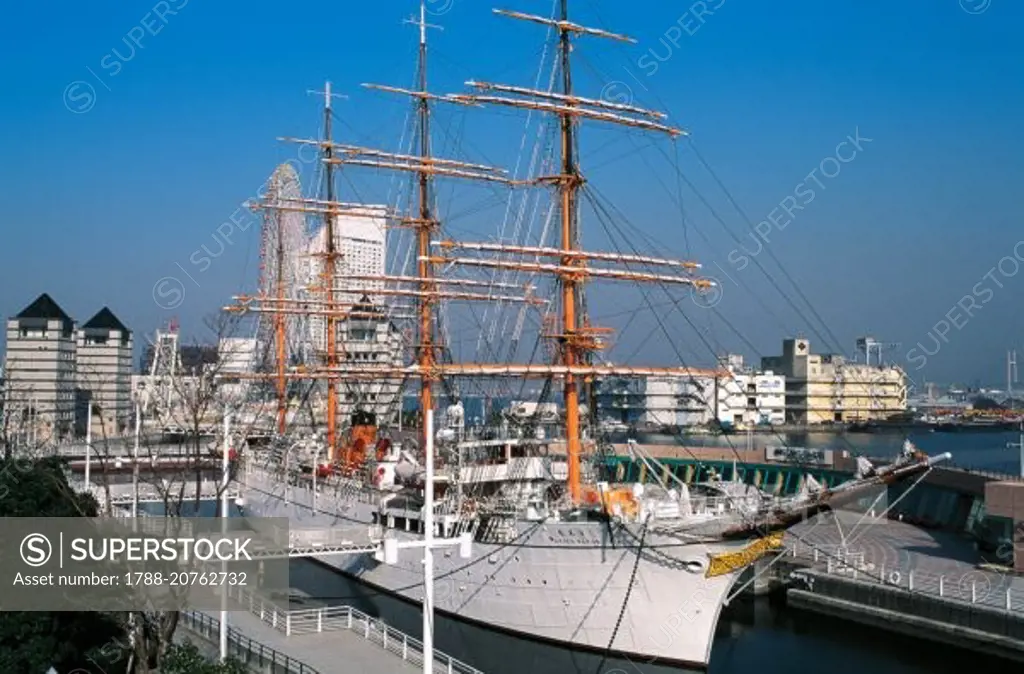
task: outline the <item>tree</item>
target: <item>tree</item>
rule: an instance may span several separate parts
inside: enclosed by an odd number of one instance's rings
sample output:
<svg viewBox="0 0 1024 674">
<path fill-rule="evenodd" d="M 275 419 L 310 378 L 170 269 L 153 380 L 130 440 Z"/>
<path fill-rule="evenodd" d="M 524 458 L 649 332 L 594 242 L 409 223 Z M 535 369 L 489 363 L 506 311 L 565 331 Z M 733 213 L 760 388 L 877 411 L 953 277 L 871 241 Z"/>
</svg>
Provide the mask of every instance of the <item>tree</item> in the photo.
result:
<svg viewBox="0 0 1024 674">
<path fill-rule="evenodd" d="M 177 451 L 171 455 L 178 461 L 175 468 L 162 470 L 156 477 L 140 478 L 140 484 L 157 493 L 162 503 L 164 516 L 170 519 L 207 514 L 200 511 L 204 480 L 216 479 L 215 495 L 219 503 L 224 488 L 219 479 L 223 438 L 219 437 L 226 412 L 235 414 L 236 424 L 232 434 L 240 445 L 249 430 L 238 421 L 241 402 L 231 389 L 223 387 L 220 376 L 235 354 L 225 353 L 223 347 L 214 360 L 201 359 L 194 367 L 176 370 L 174 374 L 149 383 L 158 385 L 159 390 L 148 390 L 149 400 L 160 401 L 148 407 L 148 416 L 144 413 L 142 427 L 148 431 L 140 440 L 140 458 L 156 464 L 158 460 L 169 458 L 161 452 L 167 448 L 162 442 L 152 442 L 150 437 L 173 433 L 178 439 Z M 171 654 L 180 612 L 151 605 L 149 609 L 129 612 L 124 619 L 124 628 L 131 644 L 130 669 L 141 674 L 155 670 L 165 671 L 167 659 Z M 205 321 L 217 346 L 222 347 L 239 326 L 239 319 L 234 315 L 216 314 Z M 107 490 L 107 467 L 111 462 L 108 446 L 95 453 L 101 465 L 100 479 Z M 261 419 L 261 410 L 257 410 L 252 419 Z"/>
<path fill-rule="evenodd" d="M 246 674 L 248 670 L 242 662 L 234 658 L 229 657 L 223 662 L 212 661 L 203 656 L 199 649 L 189 641 L 181 644 L 173 644 L 168 648 L 160 670 L 160 674 Z"/>
<path fill-rule="evenodd" d="M 108 645 L 123 634 L 115 616 L 85 612 L 7 612 L 0 612 L 0 672 L 44 672 L 52 666 L 61 671 L 82 670 L 93 671 L 98 667 L 109 674 L 124 672 L 118 665 L 120 654 Z M 8 459 L 0 463 L 0 517 L 46 516 L 57 517 L 96 516 L 97 504 L 92 495 L 76 493 L 67 482 L 63 463 L 56 459 Z"/>
<path fill-rule="evenodd" d="M 238 662 L 210 663 L 198 656 L 198 650 L 173 644 L 180 612 L 155 609 L 108 613 L 86 612 L 0 612 L 0 672 L 44 672 L 52 666 L 59 671 L 102 671 L 106 674 L 142 674 L 157 670 L 164 674 L 183 673 L 233 674 L 246 671 Z M 41 453 L 36 433 L 26 433 L 22 416 L 16 415 L 14 405 L 0 407 L 0 440 L 6 457 L 0 463 L 0 517 L 97 517 L 101 510 L 97 495 L 103 502 L 103 514 L 112 515 L 110 469 L 119 467 L 131 450 L 131 440 L 109 436 L 107 423 L 94 424 L 91 448 L 92 493 L 76 493 L 74 484 L 69 483 L 66 464 L 57 458 L 37 458 Z M 195 478 L 197 487 L 212 465 L 219 472 L 220 461 L 210 456 L 201 434 L 205 427 L 221 428 L 224 411 L 233 411 L 232 404 L 218 387 L 219 363 L 195 372 L 183 373 L 170 382 L 179 404 L 156 419 L 156 428 L 166 427 L 173 414 L 188 420 L 189 432 L 183 433 L 184 460 L 175 472 L 144 481 L 161 495 L 165 514 L 172 518 L 188 514 L 186 486 Z M 149 442 L 148 435 L 141 438 L 139 457 L 156 463 L 161 456 L 160 444 Z M 232 320 L 210 321 L 219 337 L 235 325 Z M 8 402 L 12 389 L 6 386 L 3 402 Z"/>
<path fill-rule="evenodd" d="M 32 390 L 26 382 L 16 377 L 12 377 L 12 372 L 8 370 L 0 381 L 0 446 L 4 460 L 9 460 L 15 456 L 38 456 L 42 448 L 52 443 L 54 425 L 48 421 L 49 416 L 41 413 L 34 400 Z"/>
</svg>

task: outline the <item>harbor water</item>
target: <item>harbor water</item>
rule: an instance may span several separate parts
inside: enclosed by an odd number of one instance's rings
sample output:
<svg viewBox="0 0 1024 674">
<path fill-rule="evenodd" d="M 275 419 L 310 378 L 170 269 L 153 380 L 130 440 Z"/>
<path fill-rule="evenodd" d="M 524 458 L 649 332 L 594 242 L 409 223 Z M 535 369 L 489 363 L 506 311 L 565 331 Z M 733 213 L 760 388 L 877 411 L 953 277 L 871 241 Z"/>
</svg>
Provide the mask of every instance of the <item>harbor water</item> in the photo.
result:
<svg viewBox="0 0 1024 674">
<path fill-rule="evenodd" d="M 652 444 L 681 445 L 694 448 L 705 446 L 741 449 L 783 445 L 819 449 L 844 450 L 854 454 L 878 457 L 888 457 L 896 455 L 906 438 L 931 456 L 949 451 L 953 456 L 952 464 L 958 467 L 1021 475 L 1020 448 L 1008 446 L 1021 440 L 1021 434 L 1017 432 L 985 431 L 977 432 L 947 432 L 913 429 L 904 433 L 803 433 L 793 434 L 753 433 L 749 435 L 742 433 L 716 436 L 686 435 L 678 436 L 645 434 L 638 438 L 638 442 Z M 625 442 L 624 438 L 615 441 Z"/>
</svg>

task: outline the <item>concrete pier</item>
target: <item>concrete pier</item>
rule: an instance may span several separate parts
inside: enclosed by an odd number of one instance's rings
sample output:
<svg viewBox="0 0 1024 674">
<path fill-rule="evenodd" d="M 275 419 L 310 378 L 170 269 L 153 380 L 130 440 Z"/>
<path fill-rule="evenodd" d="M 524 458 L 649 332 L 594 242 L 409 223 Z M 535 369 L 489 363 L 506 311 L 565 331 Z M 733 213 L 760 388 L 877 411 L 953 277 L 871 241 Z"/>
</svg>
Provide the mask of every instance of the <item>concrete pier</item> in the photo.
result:
<svg viewBox="0 0 1024 674">
<path fill-rule="evenodd" d="M 805 589 L 795 586 L 787 591 L 787 603 L 792 606 L 911 636 L 959 646 L 991 655 L 1024 662 L 1024 616 L 984 606 L 972 605 L 967 602 L 914 593 L 868 581 L 839 578 L 816 571 L 804 571 L 802 575 Z"/>
<path fill-rule="evenodd" d="M 884 629 L 1024 662 L 1024 577 L 978 567 L 972 542 L 951 533 L 927 531 L 901 522 L 874 518 L 851 512 L 839 512 L 800 524 L 788 533 L 786 551 L 770 563 L 772 570 L 766 577 L 787 580 L 787 603 L 794 607 L 825 614 Z"/>
</svg>

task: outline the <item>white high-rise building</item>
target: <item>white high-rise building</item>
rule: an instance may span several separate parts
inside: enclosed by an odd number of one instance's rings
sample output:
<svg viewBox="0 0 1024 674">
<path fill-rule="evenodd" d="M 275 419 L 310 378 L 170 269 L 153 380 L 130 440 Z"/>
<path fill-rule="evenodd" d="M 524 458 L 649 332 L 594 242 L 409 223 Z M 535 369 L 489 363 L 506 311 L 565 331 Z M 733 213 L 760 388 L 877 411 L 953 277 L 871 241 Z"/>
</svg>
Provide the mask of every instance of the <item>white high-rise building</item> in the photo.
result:
<svg viewBox="0 0 1024 674">
<path fill-rule="evenodd" d="M 77 339 L 75 321 L 45 292 L 16 316 L 7 320 L 5 373 L 6 383 L 4 404 L 7 421 L 16 421 L 19 429 L 40 440 L 55 440 L 70 435 L 74 430 L 76 407 L 76 392 L 75 379 Z"/>
<path fill-rule="evenodd" d="M 218 346 L 219 375 L 230 375 L 247 374 L 253 372 L 259 364 L 261 350 L 257 339 L 253 338 L 221 337 Z M 245 394 L 248 387 L 246 381 L 230 381 L 219 384 L 225 399 L 235 402 L 240 402 Z"/>
<path fill-rule="evenodd" d="M 368 276 L 382 276 L 385 272 L 386 250 L 386 206 L 369 205 L 365 207 L 364 214 L 371 217 L 337 216 L 334 221 L 335 249 L 339 255 L 335 265 L 336 276 L 334 280 L 335 300 L 339 305 L 355 305 L 366 295 L 374 305 L 382 305 L 381 297 L 371 291 L 384 287 L 384 282 L 362 278 Z M 309 285 L 312 297 L 322 297 L 325 286 L 323 258 L 314 256 L 326 252 L 326 228 L 321 228 L 312 238 L 309 245 L 310 261 L 310 272 Z M 312 343 L 319 355 L 326 351 L 326 323 L 323 317 L 314 316 L 309 319 Z"/>
<path fill-rule="evenodd" d="M 102 433 L 114 434 L 130 426 L 132 417 L 131 378 L 133 346 L 132 332 L 105 306 L 78 330 L 77 337 L 76 376 L 78 389 L 94 404 L 94 411 L 104 422 Z"/>
<path fill-rule="evenodd" d="M 353 317 L 338 321 L 336 339 L 339 362 L 362 369 L 402 366 L 404 353 L 401 335 L 391 320 L 385 297 L 373 291 L 385 288 L 385 281 L 368 278 L 384 276 L 386 267 L 386 206 L 365 206 L 358 216 L 338 216 L 335 221 L 335 249 L 339 255 L 335 264 L 334 295 L 339 310 L 351 310 L 359 305 Z M 400 404 L 401 379 L 383 377 L 377 380 L 342 381 L 339 394 L 338 411 L 344 423 L 355 412 L 370 412 L 376 415 L 378 423 L 387 424 L 396 420 Z M 310 240 L 310 297 L 322 298 L 325 285 L 323 258 L 315 255 L 326 251 L 326 229 L 322 228 Z M 327 341 L 326 321 L 323 317 L 313 316 L 309 318 L 310 341 L 321 360 L 325 357 Z"/>
</svg>

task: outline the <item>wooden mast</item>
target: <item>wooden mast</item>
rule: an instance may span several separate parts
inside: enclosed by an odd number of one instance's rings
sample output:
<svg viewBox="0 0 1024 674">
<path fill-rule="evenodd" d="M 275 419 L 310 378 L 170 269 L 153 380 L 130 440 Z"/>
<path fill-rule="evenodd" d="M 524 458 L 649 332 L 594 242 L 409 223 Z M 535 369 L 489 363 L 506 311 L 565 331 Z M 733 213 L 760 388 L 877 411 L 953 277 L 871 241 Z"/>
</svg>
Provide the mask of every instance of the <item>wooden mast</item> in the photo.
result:
<svg viewBox="0 0 1024 674">
<path fill-rule="evenodd" d="M 419 319 L 419 352 L 418 363 L 423 374 L 420 384 L 420 410 L 421 418 L 420 449 L 425 452 L 428 445 L 426 418 L 428 411 L 433 409 L 434 362 L 435 358 L 433 339 L 433 315 L 434 297 L 437 287 L 432 281 L 433 266 L 430 260 L 430 244 L 436 223 L 431 217 L 429 183 L 429 172 L 419 172 L 419 212 L 416 227 L 418 250 L 418 274 L 420 278 Z M 427 53 L 425 0 L 421 0 L 419 24 L 420 31 L 419 54 L 418 102 L 419 126 L 419 154 L 421 162 L 425 165 L 429 164 L 430 151 L 429 136 L 429 100 L 427 94 Z M 399 414 L 403 413 L 400 404 Z"/>
<path fill-rule="evenodd" d="M 334 304 L 334 292 L 337 254 L 335 242 L 334 211 L 328 208 L 325 214 L 325 233 L 324 276 L 326 308 L 326 363 L 328 368 L 337 367 L 337 314 Z M 324 135 L 323 156 L 325 167 L 325 196 L 328 203 L 334 203 L 334 190 L 332 154 L 333 147 L 332 134 L 331 90 L 329 81 L 325 83 L 324 114 Z M 337 460 L 337 425 L 338 397 L 337 393 L 338 381 L 331 377 L 327 382 L 327 445 L 328 461 L 332 464 Z"/>
<path fill-rule="evenodd" d="M 565 409 L 566 450 L 568 465 L 568 493 L 573 504 L 579 504 L 581 492 L 581 462 L 583 447 L 580 419 L 580 381 L 590 384 L 593 380 L 592 352 L 602 347 L 597 335 L 605 331 L 590 326 L 585 316 L 581 325 L 582 293 L 586 279 L 592 276 L 621 277 L 625 275 L 650 277 L 642 280 L 673 282 L 656 275 L 589 270 L 586 264 L 588 257 L 578 253 L 577 206 L 579 189 L 584 182 L 575 157 L 574 126 L 578 118 L 588 118 L 679 135 L 681 131 L 650 120 L 661 120 L 665 115 L 629 105 L 620 105 L 576 97 L 573 92 L 570 56 L 572 35 L 589 35 L 633 43 L 631 38 L 599 29 L 590 28 L 570 22 L 568 16 L 568 0 L 560 0 L 559 18 L 553 19 L 504 10 L 494 11 L 508 17 L 543 24 L 557 29 L 561 79 L 561 94 L 471 81 L 469 85 L 481 91 L 495 91 L 541 99 L 534 100 L 478 95 L 455 97 L 467 103 L 490 103 L 550 112 L 560 117 L 561 137 L 561 174 L 539 180 L 556 185 L 560 196 L 561 234 L 560 265 L 533 265 L 536 269 L 546 268 L 557 275 L 561 286 L 561 334 L 556 335 L 558 362 L 555 367 L 564 373 L 563 398 Z M 468 261 L 479 266 L 496 266 L 493 261 Z M 625 116 L 622 112 L 635 114 L 648 119 Z M 617 262 L 624 262 L 624 256 L 617 256 Z M 696 287 L 703 282 L 690 280 Z"/>
<path fill-rule="evenodd" d="M 684 131 L 660 122 L 666 115 L 642 108 L 574 96 L 570 66 L 571 37 L 585 35 L 635 43 L 631 38 L 569 22 L 567 0 L 561 0 L 558 20 L 497 9 L 495 13 L 557 28 L 562 75 L 561 93 L 473 81 L 466 83 L 479 91 L 512 94 L 516 97 L 473 94 L 439 96 L 426 91 L 425 6 L 421 0 L 418 90 L 366 84 L 362 86 L 417 98 L 420 152 L 413 156 L 331 142 L 329 113 L 326 140 L 282 139 L 322 147 L 328 177 L 334 163 L 412 172 L 418 175 L 419 195 L 417 217 L 397 218 L 398 224 L 416 229 L 418 257 L 417 276 L 380 277 L 399 283 L 412 284 L 416 289 L 387 289 L 384 293 L 415 297 L 419 335 L 415 363 L 401 367 L 385 366 L 368 369 L 349 363 L 338 363 L 331 338 L 326 369 L 288 368 L 287 379 L 327 379 L 329 396 L 337 379 L 370 380 L 381 377 L 421 378 L 420 401 L 423 412 L 433 407 L 432 386 L 442 372 L 457 377 L 561 378 L 564 382 L 569 497 L 574 505 L 580 505 L 583 444 L 579 405 L 580 383 L 606 376 L 728 376 L 727 371 L 672 367 L 640 367 L 593 363 L 592 353 L 606 347 L 607 329 L 591 326 L 586 316 L 581 316 L 583 287 L 591 280 L 623 280 L 706 289 L 716 284 L 693 274 L 701 265 L 676 259 L 581 250 L 577 228 L 579 190 L 585 182 L 577 163 L 574 132 L 577 120 L 586 119 L 664 133 L 674 138 Z M 505 363 L 451 363 L 441 366 L 435 357 L 434 314 L 438 300 L 498 301 L 492 289 L 504 285 L 461 279 L 436 278 L 437 264 L 554 274 L 560 282 L 560 325 L 546 335 L 556 345 L 554 363 L 549 365 Z M 544 112 L 559 116 L 561 129 L 561 164 L 559 174 L 519 181 L 510 179 L 499 169 L 429 155 L 429 100 L 469 105 L 494 104 Z M 553 185 L 559 196 L 561 221 L 559 245 L 549 247 L 430 240 L 439 225 L 430 208 L 430 186 L 433 176 L 461 178 L 516 186 Z M 329 232 L 326 301 L 287 301 L 271 310 L 326 316 L 330 325 L 348 313 L 334 303 L 335 281 L 332 217 L 340 212 L 365 217 L 354 205 L 336 202 L 330 185 L 326 201 L 292 198 L 279 208 L 326 214 Z M 268 297 L 240 298 L 236 311 L 267 311 Z M 440 289 L 441 285 L 488 285 L 491 292 L 479 293 Z M 632 264 L 678 268 L 677 274 L 634 271 Z M 503 296 L 500 300 L 538 303 L 527 287 L 525 297 Z M 336 411 L 336 397 L 329 409 L 329 437 L 334 444 L 331 418 Z M 471 251 L 477 256 L 451 256 L 451 251 Z M 522 259 L 486 257 L 486 253 L 500 253 Z M 260 375 L 240 375 L 238 379 L 259 379 Z"/>
<path fill-rule="evenodd" d="M 286 413 L 287 409 L 285 369 L 286 348 L 285 341 L 285 312 L 279 311 L 274 315 L 275 327 L 275 335 L 277 358 L 277 373 L 276 390 L 278 403 L 277 408 L 277 433 L 283 436 L 286 428 Z M 278 309 L 284 309 L 284 262 L 283 224 L 280 211 L 275 211 L 275 223 L 278 229 L 276 258 L 277 262 L 277 291 Z"/>
<path fill-rule="evenodd" d="M 563 397 L 565 409 L 567 458 L 568 462 L 568 491 L 573 504 L 580 501 L 582 440 L 580 432 L 579 391 L 576 379 L 571 370 L 577 363 L 579 352 L 577 341 L 576 284 L 579 278 L 573 271 L 561 271 L 559 275 L 562 287 L 562 330 L 560 354 L 562 363 L 568 370 L 563 387 Z M 567 113 L 561 113 L 561 137 L 562 171 L 559 182 L 561 194 L 561 249 L 567 253 L 562 259 L 562 266 L 582 265 L 582 260 L 568 255 L 575 249 L 575 204 L 581 179 L 576 167 L 573 149 L 573 117 Z M 572 85 L 569 54 L 570 46 L 568 30 L 560 26 L 559 47 L 562 75 L 562 93 L 567 98 L 572 96 Z M 561 0 L 560 22 L 568 22 L 568 0 Z"/>
</svg>

